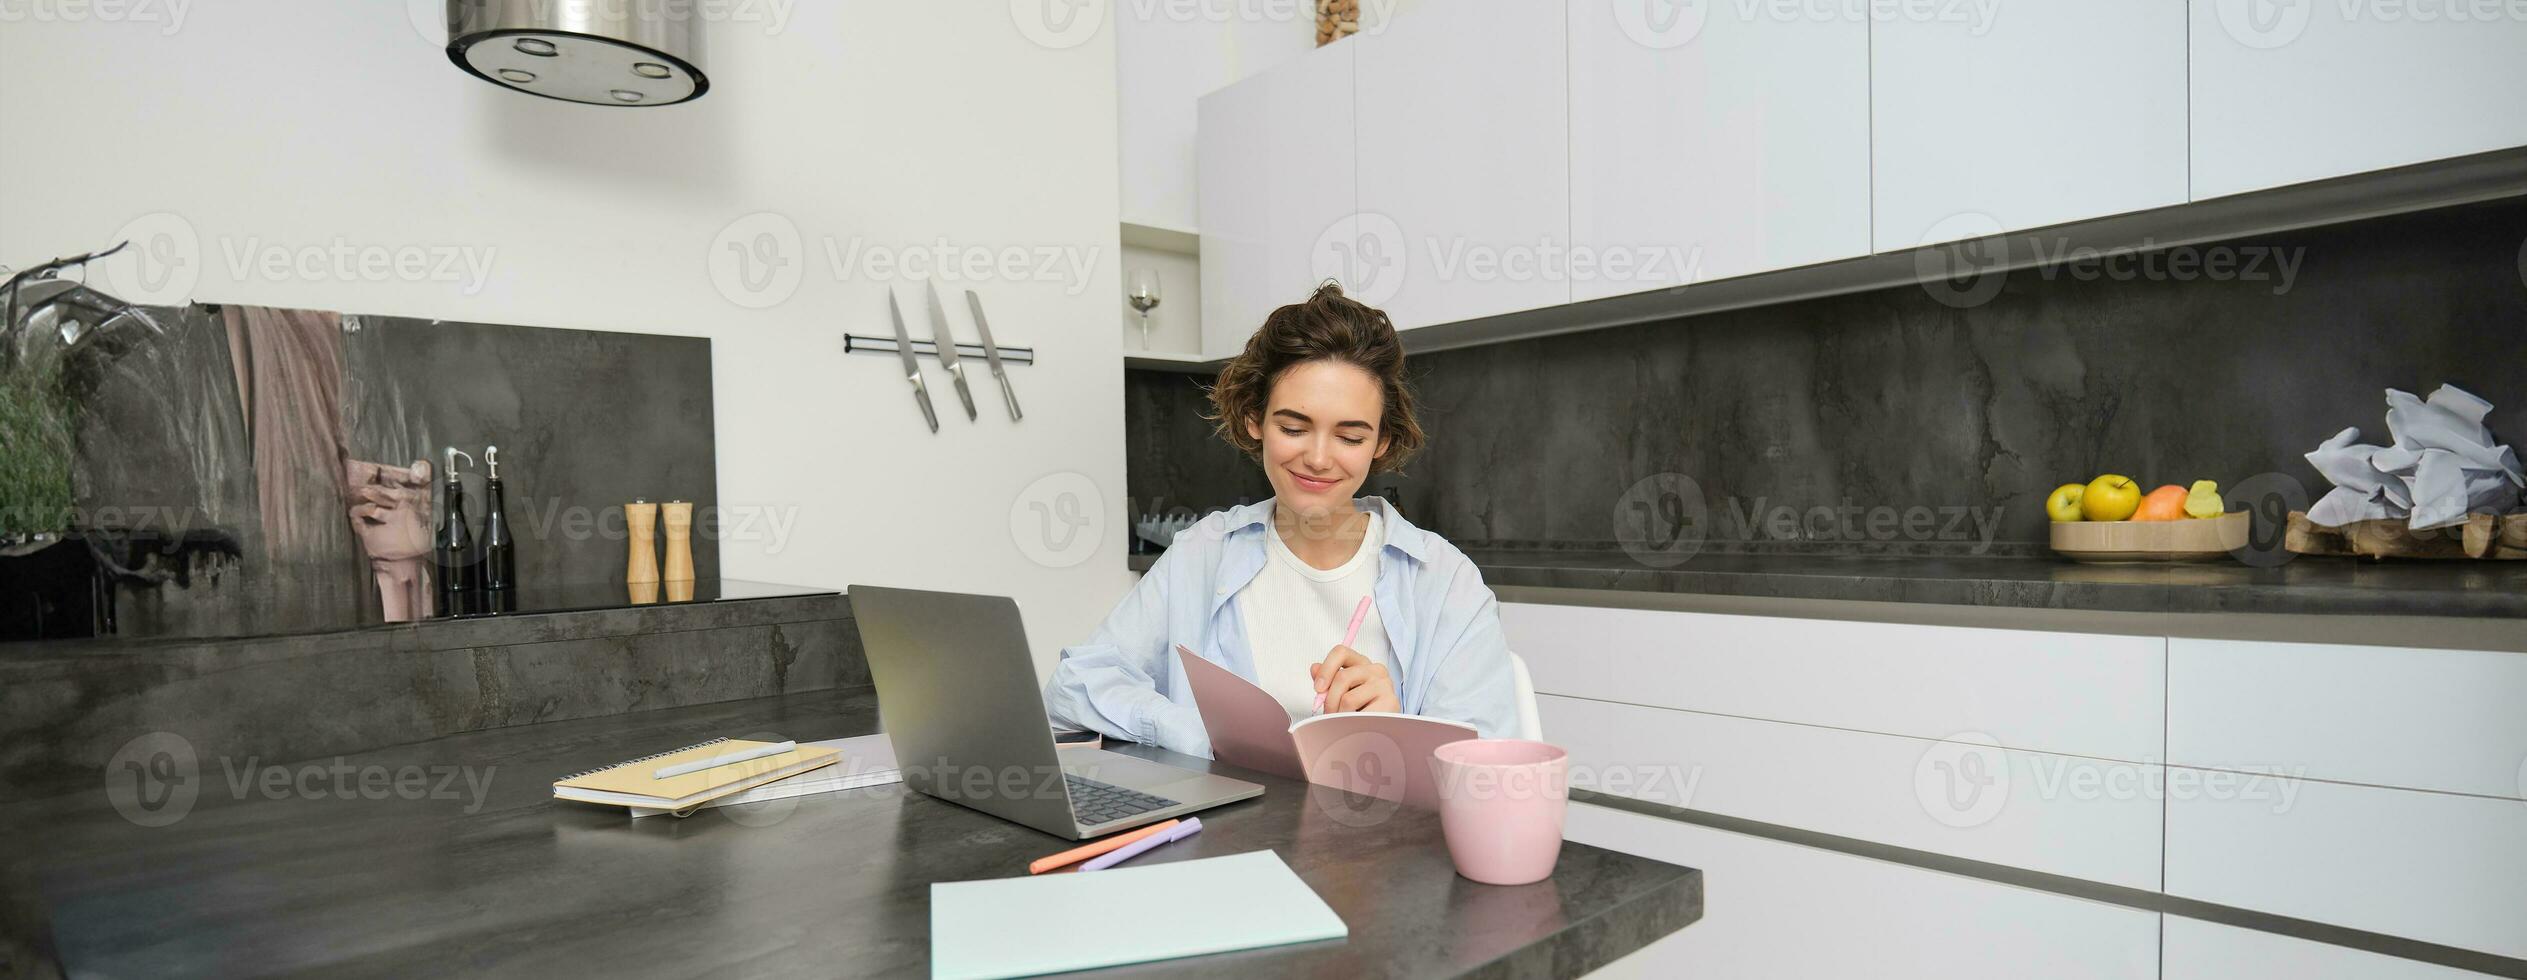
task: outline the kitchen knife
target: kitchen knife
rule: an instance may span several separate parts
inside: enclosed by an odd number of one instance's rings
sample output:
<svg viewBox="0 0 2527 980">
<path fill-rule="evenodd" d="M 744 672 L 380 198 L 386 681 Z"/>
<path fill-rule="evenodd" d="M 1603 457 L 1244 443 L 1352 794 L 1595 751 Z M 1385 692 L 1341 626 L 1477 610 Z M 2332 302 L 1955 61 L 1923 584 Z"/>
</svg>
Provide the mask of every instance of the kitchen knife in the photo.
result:
<svg viewBox="0 0 2527 980">
<path fill-rule="evenodd" d="M 932 404 L 897 302 L 891 288 L 889 292 L 889 309 L 897 345 L 897 350 L 915 399 L 930 429 L 935 434 L 938 430 L 938 424 Z"/>
<path fill-rule="evenodd" d="M 934 283 L 926 283 L 929 315 L 932 322 L 934 342 L 940 361 L 950 373 L 955 390 L 970 421 L 977 419 L 977 411 L 964 375 L 952 331 Z"/>
<path fill-rule="evenodd" d="M 1000 353 L 989 327 L 977 294 L 969 289 L 965 295 L 983 346 L 985 350 L 990 371 L 998 381 L 1013 422 L 1022 419 L 1022 413 L 1005 370 Z"/>
</svg>

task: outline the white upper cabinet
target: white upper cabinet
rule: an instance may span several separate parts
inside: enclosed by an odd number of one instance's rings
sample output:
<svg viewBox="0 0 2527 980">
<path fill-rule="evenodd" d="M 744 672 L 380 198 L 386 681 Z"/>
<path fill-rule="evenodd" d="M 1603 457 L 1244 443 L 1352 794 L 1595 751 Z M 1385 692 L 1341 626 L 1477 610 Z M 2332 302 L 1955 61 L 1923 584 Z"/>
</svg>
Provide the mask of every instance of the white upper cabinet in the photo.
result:
<svg viewBox="0 0 2527 980">
<path fill-rule="evenodd" d="M 1125 223 L 1188 232 L 1198 229 L 1196 182 L 1197 98 L 1255 72 L 1293 60 L 1312 48 L 1313 8 L 1295 4 L 1285 10 L 1258 10 L 1256 17 L 1185 16 L 1173 5 L 1119 4 L 1112 7 L 1117 68 L 1120 193 L 1120 218 Z"/>
<path fill-rule="evenodd" d="M 2527 18 L 2508 2 L 2274 3 L 2261 0 L 2196 0 L 2192 12 L 2192 195 L 2197 200 L 2527 144 Z"/>
<path fill-rule="evenodd" d="M 2182 0 L 2013 0 L 1997 4 L 1900 5 L 1872 25 L 1871 60 L 1874 167 L 1874 243 L 1881 252 L 2183 203 L 2187 200 L 2187 11 Z"/>
<path fill-rule="evenodd" d="M 1586 300 L 1860 256 L 1870 252 L 1869 26 L 1864 17 L 1837 7 L 1820 17 L 1775 17 L 1771 7 L 1733 4 L 1644 4 L 1638 0 L 1569 0 L 1569 152 L 1572 238 L 1572 300 Z"/>
<path fill-rule="evenodd" d="M 1360 219 L 1349 244 L 1359 261 L 1358 273 L 1344 285 L 1363 300 L 1385 308 L 1401 329 L 1563 304 L 1572 299 L 1566 266 L 1570 232 L 1564 3 L 1523 0 L 1515 3 L 1433 3 L 1398 15 L 1378 33 L 1343 42 L 1357 46 L 1357 151 Z"/>
<path fill-rule="evenodd" d="M 1200 99 L 1197 139 L 1203 352 L 1214 356 L 1234 353 L 1273 308 L 1304 300 L 1316 281 L 1340 270 L 1320 267 L 1320 253 L 1335 254 L 1335 235 L 1348 228 L 1355 210 L 1353 128 L 1353 59 L 1357 44 L 1346 41 L 1325 47 Z"/>
</svg>

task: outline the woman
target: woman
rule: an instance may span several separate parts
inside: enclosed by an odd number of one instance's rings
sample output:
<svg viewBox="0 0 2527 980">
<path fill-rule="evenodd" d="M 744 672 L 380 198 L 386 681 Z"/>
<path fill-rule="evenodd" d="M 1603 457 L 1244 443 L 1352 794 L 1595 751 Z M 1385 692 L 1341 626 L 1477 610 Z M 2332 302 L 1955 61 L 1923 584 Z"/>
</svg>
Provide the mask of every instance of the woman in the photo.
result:
<svg viewBox="0 0 2527 980">
<path fill-rule="evenodd" d="M 1086 643 L 1065 649 L 1045 692 L 1056 721 L 1208 758 L 1211 744 L 1174 651 L 1178 644 L 1221 665 L 1270 692 L 1296 719 L 1313 713 L 1320 697 L 1325 711 L 1397 711 L 1469 722 L 1486 738 L 1516 735 L 1514 680 L 1493 597 L 1470 560 L 1446 541 L 1405 521 L 1383 498 L 1353 498 L 1368 475 L 1397 469 L 1424 441 L 1403 374 L 1403 351 L 1386 314 L 1345 297 L 1329 282 L 1305 302 L 1276 309 L 1220 375 L 1210 394 L 1218 434 L 1261 464 L 1275 498 L 1213 515 L 1183 532 Z M 1374 597 L 1355 641 L 1340 642 L 1363 595 Z"/>
</svg>

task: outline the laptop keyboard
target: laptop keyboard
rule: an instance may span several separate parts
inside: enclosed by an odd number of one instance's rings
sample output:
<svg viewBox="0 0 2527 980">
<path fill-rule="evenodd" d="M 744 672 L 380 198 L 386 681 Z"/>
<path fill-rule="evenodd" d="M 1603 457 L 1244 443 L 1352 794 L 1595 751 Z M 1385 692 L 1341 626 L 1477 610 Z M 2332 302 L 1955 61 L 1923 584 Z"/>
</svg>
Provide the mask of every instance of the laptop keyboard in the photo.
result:
<svg viewBox="0 0 2527 980">
<path fill-rule="evenodd" d="M 1176 805 L 1175 801 L 1085 778 L 1065 772 L 1064 777 L 1074 814 L 1082 825 L 1093 826 Z"/>
</svg>

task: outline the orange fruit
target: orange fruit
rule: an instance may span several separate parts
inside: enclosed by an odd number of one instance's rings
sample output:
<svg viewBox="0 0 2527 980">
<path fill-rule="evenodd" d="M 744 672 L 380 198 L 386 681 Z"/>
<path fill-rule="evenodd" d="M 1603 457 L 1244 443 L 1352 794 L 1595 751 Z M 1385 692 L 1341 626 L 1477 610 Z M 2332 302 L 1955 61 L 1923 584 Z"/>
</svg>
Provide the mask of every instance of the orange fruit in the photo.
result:
<svg viewBox="0 0 2527 980">
<path fill-rule="evenodd" d="M 2138 521 L 2163 521 L 2184 519 L 2186 515 L 2184 507 L 2188 493 L 2185 488 L 2174 485 L 2166 485 L 2152 491 L 2145 496 L 2131 519 Z"/>
</svg>

